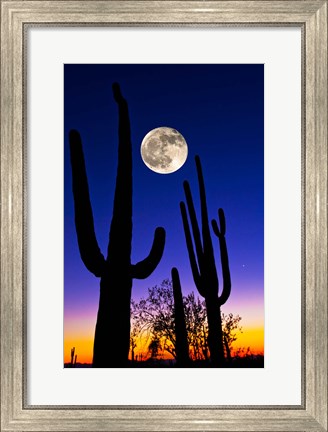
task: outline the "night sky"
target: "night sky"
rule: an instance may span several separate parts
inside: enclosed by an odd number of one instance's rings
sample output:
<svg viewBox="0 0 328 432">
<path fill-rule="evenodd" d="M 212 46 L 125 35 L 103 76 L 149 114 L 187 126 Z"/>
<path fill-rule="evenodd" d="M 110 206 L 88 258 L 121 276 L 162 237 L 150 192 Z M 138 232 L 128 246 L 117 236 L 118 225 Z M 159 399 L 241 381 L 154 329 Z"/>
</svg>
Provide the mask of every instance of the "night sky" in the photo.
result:
<svg viewBox="0 0 328 432">
<path fill-rule="evenodd" d="M 199 216 L 199 201 L 198 184 L 194 156 L 200 155 L 206 188 L 209 219 L 217 218 L 217 211 L 220 206 L 225 210 L 227 229 L 226 237 L 229 255 L 232 284 L 231 296 L 223 308 L 224 313 L 232 312 L 241 316 L 245 335 L 247 329 L 261 328 L 263 350 L 264 300 L 264 65 L 128 65 L 64 65 L 64 162 L 65 166 L 64 193 L 64 261 L 65 359 L 68 355 L 67 348 L 75 345 L 81 360 L 91 361 L 93 337 L 99 298 L 99 280 L 84 267 L 79 254 L 75 229 L 68 137 L 69 129 L 78 129 L 82 138 L 96 233 L 101 251 L 106 255 L 117 167 L 118 121 L 117 106 L 112 95 L 112 82 L 118 82 L 129 106 L 133 152 L 133 223 L 132 264 L 148 256 L 156 226 L 163 226 L 166 231 L 166 243 L 163 258 L 153 274 L 147 280 L 133 280 L 132 298 L 137 299 L 147 295 L 147 288 L 160 283 L 171 275 L 171 267 L 178 267 L 184 295 L 195 289 L 190 267 L 179 206 L 180 201 L 185 200 L 182 181 L 189 180 L 195 204 Z M 157 174 L 146 167 L 140 156 L 140 146 L 143 138 L 150 130 L 162 126 L 175 128 L 183 135 L 188 145 L 188 158 L 182 168 L 171 174 Z M 218 238 L 212 236 L 220 282 L 220 291 L 222 284 Z"/>
</svg>

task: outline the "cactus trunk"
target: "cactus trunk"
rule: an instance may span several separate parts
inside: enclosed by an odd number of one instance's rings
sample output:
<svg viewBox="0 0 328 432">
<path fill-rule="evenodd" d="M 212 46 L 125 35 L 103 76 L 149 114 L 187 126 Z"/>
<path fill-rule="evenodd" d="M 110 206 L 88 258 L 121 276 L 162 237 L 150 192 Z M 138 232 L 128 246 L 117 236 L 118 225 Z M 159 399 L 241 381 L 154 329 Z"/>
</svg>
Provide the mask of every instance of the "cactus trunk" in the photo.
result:
<svg viewBox="0 0 328 432">
<path fill-rule="evenodd" d="M 127 103 L 121 94 L 118 84 L 113 84 L 113 91 L 114 98 L 118 106 L 119 116 L 119 127 L 118 162 L 113 210 L 106 261 L 100 251 L 95 235 L 93 218 L 81 140 L 78 131 L 70 131 L 70 143 L 75 213 L 75 223 L 81 257 L 88 270 L 100 278 L 100 294 L 94 342 L 93 367 L 124 367 L 128 365 L 128 361 L 130 338 L 130 308 L 133 277 L 143 279 L 148 277 L 158 265 L 163 253 L 165 241 L 165 232 L 163 228 L 156 228 L 153 243 L 149 256 L 135 265 L 131 265 L 132 223 L 132 149 L 130 135 L 130 123 Z"/>
<path fill-rule="evenodd" d="M 216 367 L 223 365 L 225 360 L 224 354 L 223 343 L 223 338 L 220 306 L 217 298 L 208 296 L 205 297 L 205 301 L 208 323 L 208 345 L 210 353 L 212 365 Z"/>
<path fill-rule="evenodd" d="M 130 307 L 132 287 L 132 278 L 130 273 L 131 261 L 132 221 L 132 149 L 130 135 L 130 124 L 127 104 L 121 95 L 119 89 L 115 86 L 113 87 L 114 97 L 118 105 L 119 119 L 118 134 L 119 138 L 118 149 L 118 162 L 112 219 L 110 228 L 106 268 L 100 280 L 100 295 L 94 343 L 93 362 L 93 367 L 127 367 L 130 339 Z M 109 349 L 112 353 L 108 358 Z"/>
<path fill-rule="evenodd" d="M 108 272 L 108 276 L 104 275 L 101 279 L 100 284 L 100 295 L 94 341 L 93 360 L 93 367 L 126 367 L 128 363 L 128 359 L 130 339 L 130 306 L 132 286 L 132 279 L 127 275 L 120 274 L 118 270 L 122 269 L 121 265 L 117 262 L 118 269 L 109 265 Z"/>
</svg>

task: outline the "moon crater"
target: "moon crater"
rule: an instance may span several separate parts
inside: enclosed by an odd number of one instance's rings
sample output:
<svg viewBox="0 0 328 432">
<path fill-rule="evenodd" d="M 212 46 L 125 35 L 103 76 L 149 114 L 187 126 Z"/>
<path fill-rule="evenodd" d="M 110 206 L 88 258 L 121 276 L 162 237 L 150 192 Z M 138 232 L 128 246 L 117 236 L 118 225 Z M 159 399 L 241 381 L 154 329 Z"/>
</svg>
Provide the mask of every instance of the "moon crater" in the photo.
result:
<svg viewBox="0 0 328 432">
<path fill-rule="evenodd" d="M 171 173 L 176 171 L 183 166 L 187 158 L 188 152 L 188 146 L 183 136 L 175 129 L 168 127 L 159 127 L 148 132 L 144 138 L 141 145 L 141 153 L 142 159 L 147 167 L 153 171 L 158 173 L 165 174 Z"/>
</svg>

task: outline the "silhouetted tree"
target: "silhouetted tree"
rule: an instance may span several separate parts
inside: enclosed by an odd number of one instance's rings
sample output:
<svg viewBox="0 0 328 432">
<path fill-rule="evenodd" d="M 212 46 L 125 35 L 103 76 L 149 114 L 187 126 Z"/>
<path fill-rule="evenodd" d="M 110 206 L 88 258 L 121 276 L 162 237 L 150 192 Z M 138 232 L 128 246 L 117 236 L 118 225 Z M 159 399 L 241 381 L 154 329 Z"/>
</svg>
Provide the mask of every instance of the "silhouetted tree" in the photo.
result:
<svg viewBox="0 0 328 432">
<path fill-rule="evenodd" d="M 209 360 L 209 356 L 208 343 L 207 339 L 208 337 L 208 328 L 206 311 L 205 304 L 200 298 L 195 296 L 194 292 L 190 292 L 186 297 L 184 301 L 187 326 L 188 337 L 191 354 L 191 357 L 195 360 Z"/>
<path fill-rule="evenodd" d="M 155 337 L 150 341 L 148 348 L 148 351 L 150 354 L 151 359 L 156 359 L 158 358 L 160 349 L 161 349 L 160 340 Z"/>
<path fill-rule="evenodd" d="M 130 134 L 130 125 L 127 101 L 123 98 L 118 84 L 113 84 L 113 95 L 118 106 L 119 116 L 119 122 L 118 133 L 119 137 L 117 174 L 112 217 L 109 235 L 109 240 L 106 260 L 100 251 L 95 234 L 93 217 L 89 194 L 88 183 L 80 134 L 75 130 L 69 131 L 75 214 L 75 224 L 81 257 L 87 269 L 100 279 L 100 296 L 94 342 L 93 367 L 122 367 L 127 366 L 130 341 L 130 304 L 133 278 L 144 279 L 148 277 L 158 265 L 163 253 L 165 241 L 165 232 L 163 228 L 156 229 L 152 248 L 147 258 L 134 265 L 131 264 L 132 220 L 132 152 Z"/>
<path fill-rule="evenodd" d="M 136 349 L 138 345 L 138 341 L 140 338 L 140 333 L 141 331 L 140 326 L 138 322 L 134 321 L 134 325 L 131 326 L 130 339 L 130 343 L 131 359 L 133 363 L 135 360 L 135 349 Z"/>
<path fill-rule="evenodd" d="M 190 263 L 195 285 L 199 293 L 205 300 L 209 330 L 208 331 L 208 343 L 212 365 L 216 367 L 223 366 L 225 358 L 220 307 L 228 300 L 231 290 L 231 284 L 230 273 L 225 236 L 225 219 L 223 210 L 219 208 L 219 213 L 220 229 L 215 221 L 212 221 L 214 232 L 218 236 L 220 245 L 221 261 L 223 280 L 223 289 L 219 296 L 219 283 L 215 261 L 213 248 L 209 225 L 205 187 L 200 160 L 197 155 L 195 159 L 196 163 L 199 187 L 201 214 L 201 230 L 200 230 L 189 184 L 186 180 L 183 183 L 191 227 L 190 229 L 186 208 L 184 202 L 180 202 L 180 206 Z M 192 241 L 191 231 L 193 235 Z"/>
<path fill-rule="evenodd" d="M 237 339 L 236 332 L 242 333 L 242 328 L 239 324 L 242 318 L 238 315 L 235 316 L 231 313 L 227 314 L 221 313 L 221 317 L 223 324 L 223 330 L 224 346 L 227 360 L 231 362 L 232 359 L 231 354 L 232 349 L 232 345 Z"/>
<path fill-rule="evenodd" d="M 148 289 L 148 297 L 142 298 L 137 302 L 132 300 L 132 329 L 138 340 L 141 345 L 143 338 L 148 342 L 154 339 L 159 340 L 163 350 L 169 353 L 177 360 L 177 342 L 175 329 L 174 310 L 174 302 L 172 284 L 170 280 L 166 279 L 161 284 Z M 183 297 L 183 305 L 189 350 L 189 357 L 194 360 L 209 360 L 208 333 L 208 325 L 205 302 L 192 292 Z M 221 313 L 222 330 L 228 344 L 230 353 L 232 350 L 232 344 L 236 341 L 238 332 L 243 331 L 239 324 L 241 317 L 237 315 Z"/>
<path fill-rule="evenodd" d="M 147 298 L 141 298 L 139 302 L 131 301 L 131 309 L 132 327 L 139 329 L 140 339 L 144 338 L 148 341 L 154 339 L 162 341 L 163 349 L 176 358 L 176 340 L 174 314 L 174 304 L 172 284 L 170 280 L 166 279 L 161 284 L 148 289 L 148 294 Z"/>
</svg>

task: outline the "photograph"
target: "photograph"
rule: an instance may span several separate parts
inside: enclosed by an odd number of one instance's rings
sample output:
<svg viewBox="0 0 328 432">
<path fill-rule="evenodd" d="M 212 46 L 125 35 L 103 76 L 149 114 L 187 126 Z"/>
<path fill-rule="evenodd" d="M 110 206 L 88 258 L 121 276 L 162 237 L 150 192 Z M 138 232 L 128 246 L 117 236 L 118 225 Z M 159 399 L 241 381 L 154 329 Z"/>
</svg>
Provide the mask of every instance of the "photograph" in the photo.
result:
<svg viewBox="0 0 328 432">
<path fill-rule="evenodd" d="M 63 363 L 66 368 L 264 368 L 264 64 L 64 64 L 64 324 Z"/>
</svg>

